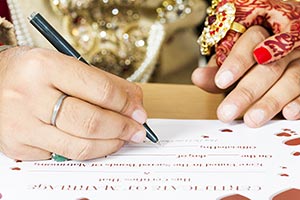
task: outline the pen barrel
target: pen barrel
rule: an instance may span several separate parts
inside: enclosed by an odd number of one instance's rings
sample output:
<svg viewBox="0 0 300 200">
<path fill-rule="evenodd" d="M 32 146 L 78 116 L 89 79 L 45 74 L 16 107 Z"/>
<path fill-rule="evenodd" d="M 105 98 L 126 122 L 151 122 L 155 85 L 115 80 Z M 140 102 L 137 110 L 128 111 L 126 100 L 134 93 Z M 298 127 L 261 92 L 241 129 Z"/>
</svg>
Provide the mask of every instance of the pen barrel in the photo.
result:
<svg viewBox="0 0 300 200">
<path fill-rule="evenodd" d="M 30 22 L 46 39 L 60 52 L 66 55 L 72 56 L 85 63 L 88 64 L 74 48 L 57 32 L 39 13 L 35 13 L 30 20 Z"/>
<path fill-rule="evenodd" d="M 146 131 L 146 137 L 151 141 L 154 143 L 157 143 L 158 142 L 158 138 L 157 137 L 150 127 L 145 123 L 143 125 Z"/>
</svg>

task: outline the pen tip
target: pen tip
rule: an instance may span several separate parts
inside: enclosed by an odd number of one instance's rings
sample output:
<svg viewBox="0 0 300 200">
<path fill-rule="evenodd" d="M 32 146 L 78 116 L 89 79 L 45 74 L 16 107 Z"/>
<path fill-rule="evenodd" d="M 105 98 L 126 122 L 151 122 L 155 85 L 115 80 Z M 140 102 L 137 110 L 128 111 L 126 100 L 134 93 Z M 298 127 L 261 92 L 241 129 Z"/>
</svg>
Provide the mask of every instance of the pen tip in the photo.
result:
<svg viewBox="0 0 300 200">
<path fill-rule="evenodd" d="M 154 143 L 157 143 L 159 140 L 151 128 L 145 123 L 142 125 L 145 127 L 146 131 L 146 137 L 151 141 Z"/>
<path fill-rule="evenodd" d="M 162 146 L 161 142 L 159 141 L 158 140 L 155 144 L 158 146 Z"/>
</svg>

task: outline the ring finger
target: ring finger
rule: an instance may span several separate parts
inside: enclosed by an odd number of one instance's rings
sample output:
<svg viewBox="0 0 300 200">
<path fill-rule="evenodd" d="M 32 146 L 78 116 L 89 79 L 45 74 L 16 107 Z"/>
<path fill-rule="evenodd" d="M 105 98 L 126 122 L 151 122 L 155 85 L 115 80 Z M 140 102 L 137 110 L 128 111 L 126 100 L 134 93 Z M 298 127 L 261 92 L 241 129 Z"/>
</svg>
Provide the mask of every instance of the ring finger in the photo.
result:
<svg viewBox="0 0 300 200">
<path fill-rule="evenodd" d="M 67 97 L 64 101 L 57 118 L 56 122 L 57 128 L 58 128 L 79 137 L 97 139 L 113 139 L 117 138 L 128 141 L 131 140 L 134 142 L 142 142 L 141 138 L 144 138 L 145 132 L 144 128 L 139 124 L 135 121 L 125 116 L 116 113 L 88 103 L 79 99 L 72 97 Z"/>
<path fill-rule="evenodd" d="M 215 79 L 216 84 L 219 88 L 224 89 L 230 86 L 248 71 L 255 63 L 255 61 L 252 55 L 252 51 L 256 46 L 258 44 L 264 40 L 268 35 L 267 31 L 263 28 L 259 26 L 253 26 L 248 29 L 241 37 L 233 48 L 221 67 L 217 73 Z M 247 46 L 247 48 L 244 47 Z"/>
<path fill-rule="evenodd" d="M 57 115 L 56 122 L 57 128 L 65 132 L 77 137 L 95 139 L 113 139 L 118 138 L 122 140 L 137 142 L 142 142 L 145 137 L 145 130 L 143 126 L 128 117 L 109 110 L 107 110 L 74 97 L 68 96 L 63 101 Z M 62 93 L 57 90 L 51 88 L 43 93 L 55 97 L 53 98 L 40 98 L 41 103 L 34 110 L 37 112 L 36 117 L 45 123 L 49 124 L 53 110 L 54 104 Z"/>
</svg>

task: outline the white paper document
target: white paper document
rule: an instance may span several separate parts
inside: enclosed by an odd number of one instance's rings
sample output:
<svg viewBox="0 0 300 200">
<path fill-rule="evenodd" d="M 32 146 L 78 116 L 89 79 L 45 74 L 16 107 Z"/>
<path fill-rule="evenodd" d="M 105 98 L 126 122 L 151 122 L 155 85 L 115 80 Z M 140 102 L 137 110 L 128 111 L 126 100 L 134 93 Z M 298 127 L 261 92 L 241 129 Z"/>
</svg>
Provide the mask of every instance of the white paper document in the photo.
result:
<svg viewBox="0 0 300 200">
<path fill-rule="evenodd" d="M 160 138 L 161 146 L 156 145 L 148 141 L 141 144 L 127 144 L 119 151 L 104 158 L 82 162 L 74 161 L 57 162 L 52 160 L 44 161 L 35 161 L 29 162 L 12 160 L 0 154 L 0 200 L 41 199 L 87 200 L 114 199 L 147 199 L 151 200 L 166 199 L 209 200 L 251 199 L 256 200 L 300 200 L 300 121 L 287 121 L 283 120 L 273 121 L 260 128 L 249 128 L 240 121 L 229 124 L 222 123 L 216 120 L 183 120 L 149 119 L 148 124 Z"/>
</svg>

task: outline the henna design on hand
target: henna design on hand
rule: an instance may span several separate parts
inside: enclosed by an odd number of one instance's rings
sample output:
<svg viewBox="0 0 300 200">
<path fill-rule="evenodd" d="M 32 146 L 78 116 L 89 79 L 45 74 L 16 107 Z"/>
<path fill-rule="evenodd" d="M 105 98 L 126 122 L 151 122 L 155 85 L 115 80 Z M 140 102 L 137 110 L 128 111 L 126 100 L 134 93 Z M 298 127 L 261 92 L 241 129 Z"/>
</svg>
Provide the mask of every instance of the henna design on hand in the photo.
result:
<svg viewBox="0 0 300 200">
<path fill-rule="evenodd" d="M 218 7 L 227 2 L 233 2 L 236 8 L 235 21 L 242 24 L 247 27 L 254 25 L 260 25 L 269 30 L 272 36 L 267 39 L 256 47 L 254 51 L 254 55 L 258 63 L 268 63 L 279 59 L 300 46 L 300 3 L 293 1 L 284 2 L 276 0 L 223 0 Z M 240 35 L 240 33 L 230 31 L 216 46 L 217 62 L 219 66 L 222 64 Z M 260 55 L 264 52 L 269 55 Z"/>
</svg>

